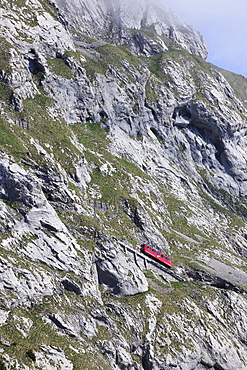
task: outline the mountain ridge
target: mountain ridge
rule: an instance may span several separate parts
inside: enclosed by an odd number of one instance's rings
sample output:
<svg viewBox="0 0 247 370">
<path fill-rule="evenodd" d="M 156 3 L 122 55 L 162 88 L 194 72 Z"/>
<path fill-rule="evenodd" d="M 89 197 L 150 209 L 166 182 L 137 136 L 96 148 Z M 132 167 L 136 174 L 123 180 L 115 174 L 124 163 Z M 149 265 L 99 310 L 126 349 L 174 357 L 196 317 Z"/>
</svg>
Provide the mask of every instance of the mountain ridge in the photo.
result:
<svg viewBox="0 0 247 370">
<path fill-rule="evenodd" d="M 205 369 L 242 370 L 247 366 L 246 340 L 247 324 L 246 280 L 247 232 L 246 192 L 246 112 L 242 90 L 238 99 L 235 94 L 237 79 L 233 88 L 216 68 L 205 61 L 204 41 L 189 28 L 174 31 L 178 37 L 156 33 L 151 21 L 130 30 L 125 6 L 129 2 L 119 1 L 116 6 L 123 6 L 121 26 L 109 22 L 109 18 L 100 17 L 106 28 L 96 18 L 94 31 L 88 28 L 92 19 L 92 8 L 101 15 L 106 2 L 19 0 L 11 6 L 9 1 L 1 2 L 0 43 L 0 206 L 0 250 L 0 367 L 7 369 L 92 369 L 136 370 Z M 174 267 L 167 272 L 139 252 L 142 243 L 148 244 L 172 258 Z M 75 23 L 72 19 L 70 4 L 82 5 L 83 13 L 77 19 L 87 20 L 84 25 Z M 144 7 L 138 17 L 142 20 L 148 1 L 140 0 L 135 5 Z M 160 14 L 153 12 L 155 19 L 166 12 L 165 7 Z M 199 37 L 200 44 L 190 53 Z"/>
<path fill-rule="evenodd" d="M 56 0 L 56 4 L 64 19 L 67 19 L 67 23 L 75 29 L 92 37 L 97 35 L 109 42 L 111 40 L 115 43 L 126 44 L 133 43 L 138 44 L 138 40 L 132 40 L 131 29 L 139 30 L 143 27 L 153 27 L 157 35 L 167 37 L 184 48 L 204 58 L 207 56 L 207 49 L 205 41 L 202 35 L 190 26 L 185 23 L 174 13 L 163 5 L 161 1 L 139 0 L 133 4 L 131 1 L 125 1 L 95 0 L 89 4 L 87 1 L 81 0 L 70 2 L 63 0 Z M 160 50 L 166 50 L 166 45 L 160 40 L 156 40 Z M 80 9 L 86 9 L 85 13 L 81 12 Z"/>
</svg>

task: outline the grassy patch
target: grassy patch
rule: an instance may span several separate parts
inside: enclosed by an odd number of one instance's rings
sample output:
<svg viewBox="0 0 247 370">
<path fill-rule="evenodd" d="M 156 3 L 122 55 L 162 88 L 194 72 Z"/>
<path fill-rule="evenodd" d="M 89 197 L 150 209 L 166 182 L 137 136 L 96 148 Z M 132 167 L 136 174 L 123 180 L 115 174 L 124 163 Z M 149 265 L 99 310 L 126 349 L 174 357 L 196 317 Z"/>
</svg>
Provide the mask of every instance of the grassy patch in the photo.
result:
<svg viewBox="0 0 247 370">
<path fill-rule="evenodd" d="M 45 0 L 39 0 L 39 2 L 42 6 L 44 10 L 56 19 L 58 16 L 58 11 L 57 7 L 54 6 L 53 3 L 50 2 Z"/>
<path fill-rule="evenodd" d="M 20 139 L 21 134 L 22 136 L 23 129 L 17 126 L 13 126 L 0 117 L 0 133 L 1 131 L 0 140 L 0 148 L 11 154 L 18 161 L 26 155 L 28 151 L 24 144 L 23 143 Z"/>
<path fill-rule="evenodd" d="M 30 119 L 30 135 L 36 139 L 41 145 L 45 144 L 44 148 L 48 153 L 52 153 L 64 168 L 68 174 L 75 172 L 74 165 L 74 160 L 80 152 L 75 148 L 70 139 L 71 133 L 70 127 L 62 120 L 54 120 L 50 118 L 47 110 L 52 104 L 52 99 L 43 95 L 38 95 L 31 99 L 26 99 L 24 102 L 24 111 L 21 113 L 24 120 Z M 35 160 L 42 160 L 42 158 L 36 156 Z M 35 150 L 32 148 L 33 155 L 35 158 Z"/>
<path fill-rule="evenodd" d="M 49 320 L 43 320 L 42 318 L 48 318 L 50 314 L 60 312 L 72 319 L 73 315 L 77 318 L 87 310 L 89 311 L 95 307 L 95 302 L 89 302 L 89 299 L 81 299 L 71 292 L 66 292 L 68 298 L 62 296 L 44 297 L 43 301 L 40 305 L 35 305 L 27 309 L 19 307 L 11 308 L 7 323 L 0 327 L 0 336 L 11 345 L 4 347 L 4 353 L 13 358 L 17 359 L 20 364 L 32 367 L 36 357 L 35 352 L 42 352 L 39 345 L 45 345 L 59 348 L 64 351 L 65 355 L 73 364 L 73 368 L 78 370 L 85 369 L 100 369 L 105 370 L 109 369 L 109 363 L 102 355 L 97 347 L 97 342 L 100 338 L 103 340 L 109 338 L 110 332 L 106 329 L 104 325 L 98 325 L 98 334 L 90 345 L 86 344 L 82 344 L 82 340 L 66 335 L 64 331 L 55 327 Z M 32 324 L 24 337 L 16 325 L 21 323 L 16 317 L 30 319 Z M 4 361 L 0 362 L 0 366 L 5 366 Z M 81 338 L 87 339 L 81 332 Z M 71 306 L 68 302 L 71 302 Z"/>
<path fill-rule="evenodd" d="M 24 0 L 9 0 L 9 1 L 11 8 L 14 6 L 22 8 L 23 7 L 26 5 L 26 1 Z"/>
<path fill-rule="evenodd" d="M 166 59 L 167 56 L 166 53 L 160 53 L 150 58 L 150 60 L 148 66 L 149 70 L 158 78 L 163 82 L 163 83 L 167 81 L 170 82 L 172 81 L 170 76 L 168 74 L 164 73 L 163 67 L 164 59 Z"/>
<path fill-rule="evenodd" d="M 110 142 L 110 141 L 107 137 L 108 131 L 109 133 L 108 129 L 103 128 L 99 123 L 88 123 L 84 124 L 78 123 L 79 124 L 75 124 L 71 127 L 73 131 L 76 135 L 80 143 L 82 143 L 87 149 L 96 150 L 97 148 L 97 152 L 102 154 L 108 146 Z"/>
<path fill-rule="evenodd" d="M 246 96 L 247 86 L 247 78 L 241 75 L 225 70 L 215 66 L 212 67 L 215 68 L 223 75 L 230 85 L 234 91 L 234 94 L 235 92 L 237 98 L 247 107 L 247 100 Z"/>
<path fill-rule="evenodd" d="M 84 153 L 88 162 L 92 168 L 91 177 L 91 187 L 96 184 L 101 194 L 100 201 L 114 205 L 118 208 L 121 198 L 129 198 L 130 184 L 130 176 L 134 176 L 147 177 L 145 173 L 134 164 L 124 158 L 120 158 L 112 155 L 107 149 L 107 148 L 111 141 L 107 138 L 108 130 L 100 126 L 100 124 L 94 123 L 88 123 L 84 125 L 78 124 L 73 126 L 72 128 L 77 137 L 86 149 Z M 104 173 L 101 168 L 105 164 L 109 165 L 112 170 L 112 173 Z"/>
<path fill-rule="evenodd" d="M 72 73 L 71 69 L 68 65 L 65 58 L 56 58 L 52 59 L 48 59 L 48 64 L 51 69 L 53 73 L 66 79 L 71 79 L 72 77 Z"/>
<path fill-rule="evenodd" d="M 133 65 L 139 65 L 140 63 L 139 58 L 138 58 L 132 54 L 128 48 L 124 46 L 117 46 L 106 44 L 106 45 L 99 47 L 98 50 L 101 54 L 104 60 L 110 64 L 114 64 L 118 66 L 121 65 L 121 60 L 126 60 Z"/>
<path fill-rule="evenodd" d="M 140 68 L 141 59 L 139 59 L 131 53 L 127 47 L 123 46 L 118 46 L 106 44 L 105 45 L 98 47 L 97 50 L 99 54 L 96 58 L 91 58 L 85 55 L 84 55 L 87 61 L 86 63 L 83 63 L 83 67 L 86 69 L 87 75 L 92 82 L 94 80 L 97 73 L 104 75 L 106 75 L 108 69 L 114 67 L 118 71 L 124 71 L 124 80 L 123 84 L 126 85 L 126 77 L 129 82 L 133 81 L 134 76 L 131 70 L 135 71 L 135 70 Z M 126 63 L 122 63 L 127 61 L 127 69 L 126 67 Z M 120 75 L 117 76 L 121 79 Z"/>
<path fill-rule="evenodd" d="M 4 71 L 7 74 L 9 74 L 12 70 L 10 66 L 10 58 L 11 60 L 10 48 L 12 48 L 12 45 L 7 42 L 4 37 L 0 37 L 0 70 Z"/>
<path fill-rule="evenodd" d="M 87 76 L 90 80 L 92 83 L 95 79 L 95 75 L 98 74 L 106 75 L 106 72 L 108 68 L 108 64 L 101 58 L 97 59 L 91 58 L 86 55 L 84 55 L 84 56 L 87 62 L 83 63 L 83 67 L 85 68 Z"/>
<path fill-rule="evenodd" d="M 10 104 L 11 100 L 12 93 L 12 89 L 6 84 L 2 82 L 0 82 L 0 102 L 3 102 L 7 104 Z"/>
</svg>

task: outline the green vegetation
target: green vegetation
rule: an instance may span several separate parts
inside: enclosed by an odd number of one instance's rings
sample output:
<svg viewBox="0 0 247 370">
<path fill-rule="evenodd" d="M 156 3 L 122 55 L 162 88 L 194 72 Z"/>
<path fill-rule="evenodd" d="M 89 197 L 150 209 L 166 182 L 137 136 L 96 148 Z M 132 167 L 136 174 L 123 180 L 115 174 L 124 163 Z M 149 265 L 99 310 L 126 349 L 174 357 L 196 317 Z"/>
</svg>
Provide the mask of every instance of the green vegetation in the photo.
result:
<svg viewBox="0 0 247 370">
<path fill-rule="evenodd" d="M 106 70 L 107 72 L 108 67 L 107 63 L 101 58 L 99 59 L 91 58 L 85 55 L 84 56 L 86 59 L 86 63 L 83 63 L 83 67 L 85 68 L 87 75 L 87 76 L 91 81 L 91 82 L 95 80 L 95 75 L 98 74 L 106 75 Z"/>
<path fill-rule="evenodd" d="M 39 0 L 39 2 L 42 6 L 43 9 L 53 17 L 56 19 L 58 16 L 58 9 L 57 7 L 53 5 L 54 4 L 50 2 L 45 0 Z"/>
<path fill-rule="evenodd" d="M 22 130 L 21 128 L 17 126 L 13 127 L 11 124 L 7 123 L 4 119 L 0 117 L 0 133 L 1 131 L 0 140 L 0 148 L 12 154 L 15 159 L 19 161 L 21 158 L 25 157 L 26 153 L 27 153 L 27 149 L 20 139 L 20 137 Z"/>
<path fill-rule="evenodd" d="M 112 65 L 117 67 L 118 69 L 121 65 L 122 60 L 126 60 L 134 66 L 136 66 L 140 67 L 140 61 L 138 57 L 134 56 L 126 46 L 118 46 L 106 44 L 107 45 L 100 46 L 98 49 L 104 61 L 107 62 L 107 65 Z"/>
<path fill-rule="evenodd" d="M 0 370 L 6 370 L 6 367 L 3 359 L 1 357 L 0 359 Z"/>
<path fill-rule="evenodd" d="M 237 98 L 247 107 L 246 90 L 247 92 L 247 78 L 241 75 L 225 70 L 215 66 L 212 68 L 216 68 L 226 79 L 234 91 L 234 94 L 235 92 Z"/>
<path fill-rule="evenodd" d="M 65 58 L 59 57 L 61 58 L 48 59 L 48 64 L 51 69 L 51 70 L 53 73 L 66 79 L 71 79 L 72 77 L 72 73 L 71 69 L 66 61 L 66 58 Z"/>
<path fill-rule="evenodd" d="M 7 104 L 10 104 L 12 93 L 12 89 L 6 84 L 2 82 L 0 82 L 0 102 L 3 102 Z"/>
<path fill-rule="evenodd" d="M 130 184 L 130 176 L 139 176 L 143 178 L 147 177 L 145 173 L 132 163 L 124 158 L 121 158 L 111 155 L 107 148 L 110 142 L 107 136 L 108 130 L 100 126 L 100 124 L 94 123 L 88 123 L 85 125 L 73 125 L 73 131 L 76 133 L 79 140 L 87 149 L 84 153 L 87 160 L 92 168 L 91 177 L 91 184 L 97 185 L 101 196 L 98 200 L 102 202 L 114 205 L 117 209 L 122 198 L 129 198 Z M 101 167 L 105 164 L 106 166 L 106 173 Z"/>
<path fill-rule="evenodd" d="M 11 72 L 10 62 L 11 56 L 10 52 L 10 48 L 12 48 L 12 45 L 6 41 L 3 37 L 0 37 L 0 71 L 4 71 L 7 75 L 8 74 Z"/>
<path fill-rule="evenodd" d="M 165 53 L 161 53 L 154 56 L 150 59 L 149 67 L 150 71 L 158 77 L 158 78 L 163 79 L 165 76 L 169 78 L 169 76 L 165 75 L 163 71 L 162 70 L 162 66 L 163 58 L 165 55 Z"/>
<path fill-rule="evenodd" d="M 148 38 L 152 39 L 156 39 L 157 38 L 157 34 L 154 28 L 155 27 L 152 27 L 142 26 L 140 30 L 132 30 L 130 31 L 134 34 L 139 33 L 143 35 Z"/>
<path fill-rule="evenodd" d="M 9 0 L 11 8 L 14 6 L 21 8 L 25 6 L 26 5 L 26 1 L 24 0 Z"/>
<path fill-rule="evenodd" d="M 95 308 L 95 301 L 86 298 L 82 299 L 77 297 L 71 292 L 67 292 L 67 297 L 62 296 L 44 297 L 43 302 L 27 309 L 19 307 L 11 309 L 6 323 L 0 327 L 0 335 L 2 340 L 6 341 L 9 345 L 5 347 L 5 354 L 16 359 L 23 365 L 31 367 L 36 359 L 36 353 L 42 353 L 40 345 L 52 346 L 60 349 L 64 351 L 65 355 L 73 364 L 73 368 L 77 370 L 86 369 L 97 369 L 108 370 L 110 366 L 108 362 L 96 348 L 95 350 L 91 344 L 90 349 L 87 343 L 82 344 L 82 340 L 75 337 L 66 335 L 64 330 L 59 329 L 42 319 L 62 310 L 63 314 L 74 319 L 80 316 L 81 310 L 86 311 Z M 110 332 L 102 325 L 98 325 L 97 330 L 97 336 L 92 340 L 96 343 L 99 339 L 109 338 Z M 25 325 L 21 323 L 23 319 L 28 320 L 31 324 L 29 328 L 25 328 Z M 0 369 L 6 370 L 5 361 L 0 358 Z M 25 337 L 19 329 L 26 331 Z M 81 334 L 82 339 L 87 339 L 82 333 Z M 76 350 L 80 347 L 80 351 Z"/>
<path fill-rule="evenodd" d="M 99 123 L 90 122 L 85 124 L 77 123 L 79 124 L 74 124 L 71 128 L 76 135 L 79 141 L 84 145 L 87 150 L 96 150 L 97 148 L 97 153 L 103 154 L 103 153 L 107 155 L 106 149 L 110 143 L 110 141 L 107 136 L 109 131 L 109 130 L 103 127 L 102 127 L 100 123 Z"/>
<path fill-rule="evenodd" d="M 87 75 L 91 81 L 95 80 L 95 75 L 98 74 L 106 75 L 108 70 L 114 68 L 119 71 L 125 73 L 123 78 L 119 73 L 118 77 L 120 86 L 126 84 L 126 77 L 130 83 L 133 81 L 133 75 L 130 70 L 140 69 L 141 59 L 135 56 L 131 53 L 127 47 L 123 46 L 118 46 L 106 44 L 97 48 L 99 55 L 90 57 L 85 54 L 86 62 L 82 66 L 86 69 Z"/>
<path fill-rule="evenodd" d="M 69 174 L 73 174 L 75 172 L 74 165 L 74 160 L 79 154 L 79 152 L 72 143 L 70 139 L 71 133 L 70 127 L 66 123 L 61 120 L 54 120 L 50 118 L 47 110 L 52 104 L 53 100 L 43 95 L 37 95 L 32 99 L 26 99 L 24 102 L 24 110 L 21 114 L 22 119 L 29 122 L 30 129 L 25 136 L 29 135 L 37 140 L 37 142 L 44 145 L 44 149 L 50 154 L 51 152 Z M 45 160 L 41 156 L 37 156 L 35 149 L 36 148 L 29 146 L 30 153 L 33 158 L 39 162 Z"/>
</svg>

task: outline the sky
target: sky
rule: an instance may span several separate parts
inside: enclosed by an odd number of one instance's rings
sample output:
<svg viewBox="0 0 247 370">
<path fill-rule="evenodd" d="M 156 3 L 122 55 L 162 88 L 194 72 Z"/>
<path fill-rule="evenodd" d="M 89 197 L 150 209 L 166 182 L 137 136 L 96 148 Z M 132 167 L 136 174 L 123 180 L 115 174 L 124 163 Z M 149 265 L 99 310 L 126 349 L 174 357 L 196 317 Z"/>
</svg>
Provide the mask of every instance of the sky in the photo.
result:
<svg viewBox="0 0 247 370">
<path fill-rule="evenodd" d="M 247 0 L 163 0 L 165 4 L 174 11 L 184 21 L 188 24 L 193 26 L 197 30 L 205 37 L 209 52 L 207 61 L 212 63 L 224 69 L 243 75 L 247 78 Z"/>
</svg>

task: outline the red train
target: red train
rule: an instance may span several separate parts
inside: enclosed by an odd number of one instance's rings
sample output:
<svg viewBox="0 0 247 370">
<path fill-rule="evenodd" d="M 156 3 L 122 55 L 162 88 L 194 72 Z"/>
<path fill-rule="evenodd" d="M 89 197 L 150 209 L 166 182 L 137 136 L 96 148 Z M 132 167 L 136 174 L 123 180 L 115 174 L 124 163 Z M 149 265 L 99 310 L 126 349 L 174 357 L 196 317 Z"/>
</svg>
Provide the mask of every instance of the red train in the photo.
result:
<svg viewBox="0 0 247 370">
<path fill-rule="evenodd" d="M 145 244 L 144 244 L 142 245 L 141 246 L 141 252 L 147 255 L 157 261 L 161 263 L 170 268 L 172 267 L 172 260 L 160 252 Z"/>
</svg>

